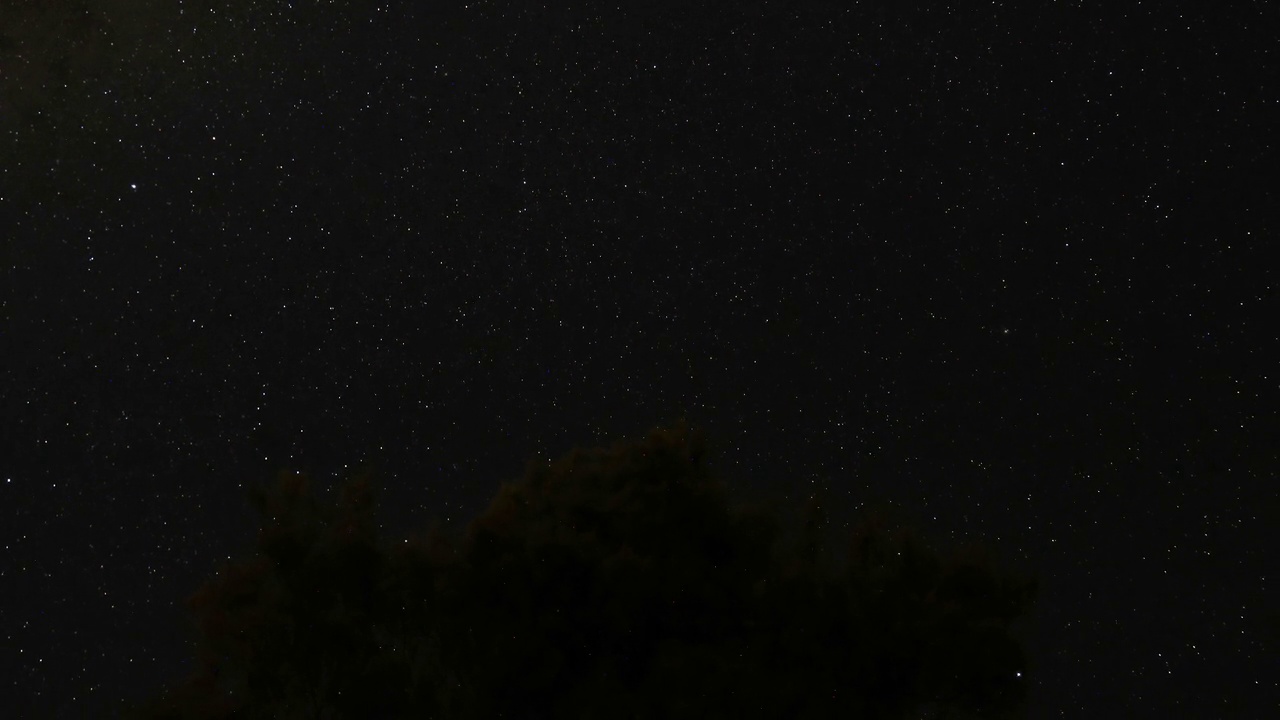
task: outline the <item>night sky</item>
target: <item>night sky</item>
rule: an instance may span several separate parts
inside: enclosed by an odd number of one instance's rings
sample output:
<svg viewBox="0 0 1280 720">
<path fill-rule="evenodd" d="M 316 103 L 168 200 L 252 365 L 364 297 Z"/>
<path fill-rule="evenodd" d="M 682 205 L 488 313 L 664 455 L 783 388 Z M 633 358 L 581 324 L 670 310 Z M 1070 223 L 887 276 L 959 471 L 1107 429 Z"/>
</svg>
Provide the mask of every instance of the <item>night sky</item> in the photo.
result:
<svg viewBox="0 0 1280 720">
<path fill-rule="evenodd" d="M 890 2 L 389 3 L 227 1 L 59 0 L 0 4 L 0 708 L 13 718 L 79 718 L 154 692 L 192 667 L 181 602 L 225 559 L 251 549 L 257 522 L 244 488 L 289 468 L 330 479 L 369 462 L 381 469 L 381 524 L 390 537 L 439 519 L 461 526 L 532 458 L 633 437 L 683 416 L 709 433 L 712 466 L 743 491 L 796 502 L 824 489 L 835 529 L 847 528 L 873 500 L 899 505 L 938 541 L 984 540 L 1043 580 L 1032 630 L 1032 717 L 1264 717 L 1280 709 L 1275 548 L 1277 541 L 1277 272 L 1262 254 L 1275 240 L 1276 174 L 1276 9 L 1267 4 L 1146 3 L 1138 12 L 1060 1 L 1022 10 L 989 1 L 911 10 Z"/>
</svg>

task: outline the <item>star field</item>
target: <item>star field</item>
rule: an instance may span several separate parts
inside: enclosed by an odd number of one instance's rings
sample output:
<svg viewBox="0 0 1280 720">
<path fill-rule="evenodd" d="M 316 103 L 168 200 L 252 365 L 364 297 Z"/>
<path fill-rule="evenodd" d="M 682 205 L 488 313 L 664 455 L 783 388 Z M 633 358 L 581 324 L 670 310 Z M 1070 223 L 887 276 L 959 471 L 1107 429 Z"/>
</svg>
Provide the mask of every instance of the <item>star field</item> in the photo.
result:
<svg viewBox="0 0 1280 720">
<path fill-rule="evenodd" d="M 1274 564 L 1265 559 L 1277 522 L 1275 271 L 1262 255 L 1275 230 L 1273 37 L 1262 29 L 1275 12 L 1255 3 L 1204 14 L 1169 3 L 1135 14 L 1062 2 L 1027 12 L 999 3 L 915 11 L 877 3 L 543 4 L 472 2 L 381 4 L 231 1 L 217 8 L 103 0 L 0 8 L 0 678 L 0 704 L 25 718 L 96 716 L 179 676 L 191 661 L 181 602 L 219 562 L 250 549 L 256 524 L 242 489 L 285 468 L 332 478 L 367 462 L 381 468 L 383 529 L 394 537 L 435 518 L 463 525 L 527 459 L 634 435 L 683 415 L 709 432 L 713 466 L 746 492 L 792 501 L 825 492 L 837 531 L 873 500 L 894 502 L 941 542 L 983 538 L 1044 582 L 1029 637 L 1035 665 L 1032 717 L 1260 717 L 1277 706 Z"/>
</svg>

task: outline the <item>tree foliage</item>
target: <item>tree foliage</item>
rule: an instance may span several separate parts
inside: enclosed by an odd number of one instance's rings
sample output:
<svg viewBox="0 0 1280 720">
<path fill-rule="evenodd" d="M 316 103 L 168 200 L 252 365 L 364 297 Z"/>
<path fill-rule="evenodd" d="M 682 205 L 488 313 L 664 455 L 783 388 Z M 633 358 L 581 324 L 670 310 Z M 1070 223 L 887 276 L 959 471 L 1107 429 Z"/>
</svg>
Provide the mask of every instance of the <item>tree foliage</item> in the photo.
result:
<svg viewBox="0 0 1280 720">
<path fill-rule="evenodd" d="M 1018 717 L 1025 707 L 1028 662 L 1012 626 L 1032 606 L 1036 581 L 999 570 L 989 554 L 973 550 L 940 554 L 909 530 L 887 531 L 884 517 L 872 515 L 850 535 L 847 560 L 832 572 L 818 562 L 824 543 L 821 508 L 811 505 L 795 543 L 785 543 L 775 507 L 731 506 L 729 489 L 705 465 L 706 438 L 683 423 L 607 449 L 578 449 L 555 462 L 529 462 L 522 480 L 503 484 L 487 509 L 455 538 L 434 527 L 401 541 L 384 541 L 375 533 L 373 476 L 367 472 L 347 482 L 335 504 L 314 499 L 304 475 L 281 475 L 276 485 L 250 494 L 263 519 L 256 556 L 228 564 L 187 600 L 200 634 L 198 665 L 191 677 L 131 712 L 135 718 L 677 718 L 812 717 L 903 718 L 947 711 L 954 717 Z"/>
</svg>

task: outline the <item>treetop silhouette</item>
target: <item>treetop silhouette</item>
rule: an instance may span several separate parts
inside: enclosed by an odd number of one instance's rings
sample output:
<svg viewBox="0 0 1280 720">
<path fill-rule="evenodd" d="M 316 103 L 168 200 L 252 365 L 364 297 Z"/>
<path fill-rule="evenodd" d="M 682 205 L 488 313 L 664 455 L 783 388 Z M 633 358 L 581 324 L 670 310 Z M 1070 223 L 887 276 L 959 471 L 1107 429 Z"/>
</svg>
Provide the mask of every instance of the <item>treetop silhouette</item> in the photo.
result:
<svg viewBox="0 0 1280 720">
<path fill-rule="evenodd" d="M 917 717 L 922 712 L 950 712 L 952 717 L 1017 717 L 1025 711 L 1029 667 L 1013 627 L 1035 601 L 1036 580 L 999 569 L 990 554 L 976 548 L 944 554 L 934 551 L 910 528 L 889 532 L 885 513 L 872 514 L 850 534 L 846 561 L 832 571 L 821 562 L 826 542 L 821 504 L 809 504 L 795 542 L 787 543 L 775 507 L 733 503 L 729 485 L 706 468 L 706 435 L 681 423 L 605 449 L 577 449 L 552 462 L 530 461 L 521 480 L 502 484 L 489 506 L 457 535 L 435 526 L 396 542 L 379 538 L 373 516 L 376 498 L 373 472 L 360 473 L 345 483 L 335 503 L 317 501 L 305 475 L 282 474 L 273 487 L 254 488 L 249 496 L 263 519 L 255 556 L 230 563 L 189 598 L 199 646 L 197 669 L 181 683 L 131 711 L 136 718 L 446 718 Z"/>
</svg>

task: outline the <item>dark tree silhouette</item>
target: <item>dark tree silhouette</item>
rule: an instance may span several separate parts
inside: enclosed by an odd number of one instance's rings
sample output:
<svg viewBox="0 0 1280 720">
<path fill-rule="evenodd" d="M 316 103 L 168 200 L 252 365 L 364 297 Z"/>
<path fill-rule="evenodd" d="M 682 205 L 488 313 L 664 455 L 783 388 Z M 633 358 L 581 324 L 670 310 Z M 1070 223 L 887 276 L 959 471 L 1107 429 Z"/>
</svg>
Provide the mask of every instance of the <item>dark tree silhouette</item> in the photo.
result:
<svg viewBox="0 0 1280 720">
<path fill-rule="evenodd" d="M 1011 626 L 1033 603 L 1036 581 L 998 570 L 989 555 L 973 550 L 944 555 L 930 550 L 911 530 L 887 531 L 883 515 L 872 515 L 851 534 L 846 562 L 827 570 L 821 507 L 811 504 L 794 542 L 786 542 L 774 507 L 730 505 L 729 487 L 707 469 L 705 436 L 682 423 L 641 440 L 572 453 L 552 463 L 530 461 L 522 481 L 503 484 L 489 507 L 454 538 L 438 527 L 400 541 L 383 541 L 375 534 L 373 473 L 364 472 L 346 483 L 336 503 L 321 503 L 309 493 L 305 475 L 282 475 L 273 488 L 252 490 L 251 498 L 264 520 L 255 557 L 228 564 L 188 600 L 199 632 L 198 668 L 189 678 L 129 713 L 135 718 L 797 718 L 1019 717 L 1025 709 L 1028 662 Z"/>
</svg>

